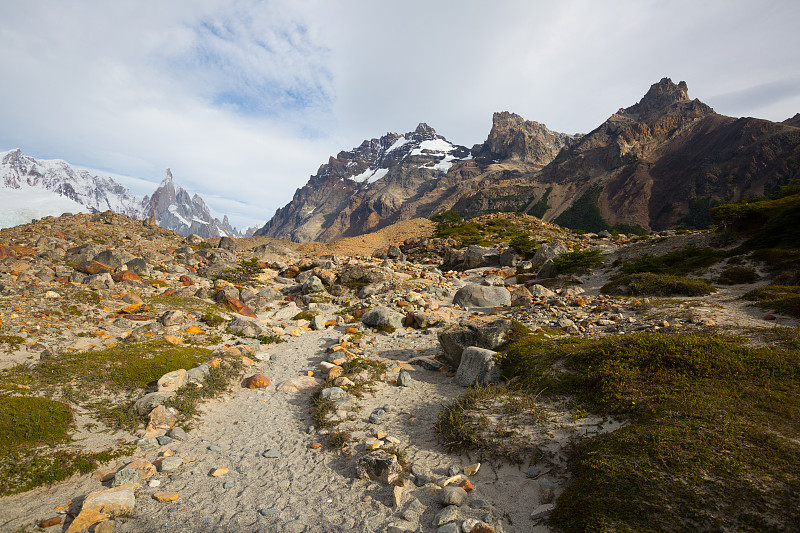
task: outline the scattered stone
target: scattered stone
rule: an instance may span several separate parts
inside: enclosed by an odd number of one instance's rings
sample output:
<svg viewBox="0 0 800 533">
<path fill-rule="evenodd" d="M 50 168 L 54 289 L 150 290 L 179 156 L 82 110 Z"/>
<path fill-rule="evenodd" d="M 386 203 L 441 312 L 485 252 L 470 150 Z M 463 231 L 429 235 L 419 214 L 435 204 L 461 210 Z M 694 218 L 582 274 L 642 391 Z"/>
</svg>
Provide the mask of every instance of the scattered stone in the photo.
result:
<svg viewBox="0 0 800 533">
<path fill-rule="evenodd" d="M 412 379 L 410 373 L 406 370 L 401 370 L 398 375 L 397 384 L 404 387 L 410 387 L 412 383 Z"/>
<path fill-rule="evenodd" d="M 118 487 L 122 485 L 138 485 L 141 479 L 141 473 L 139 470 L 131 468 L 124 468 L 116 472 L 112 485 L 114 487 Z"/>
<path fill-rule="evenodd" d="M 348 396 L 347 392 L 342 389 L 338 387 L 327 387 L 329 388 L 322 389 L 320 393 L 320 398 L 328 400 L 337 400 L 345 398 Z"/>
<path fill-rule="evenodd" d="M 511 295 L 509 291 L 503 287 L 487 286 L 475 284 L 468 284 L 457 291 L 453 299 L 453 304 L 466 308 L 502 307 L 511 305 Z"/>
<path fill-rule="evenodd" d="M 463 349 L 472 346 L 493 350 L 503 345 L 511 332 L 511 322 L 503 317 L 478 317 L 469 319 L 460 323 L 441 330 L 438 335 L 438 339 L 442 347 L 445 357 L 456 369 L 460 365 Z"/>
<path fill-rule="evenodd" d="M 393 483 L 401 477 L 402 473 L 402 468 L 399 464 L 396 456 L 381 450 L 377 450 L 369 453 L 359 458 L 356 463 L 356 471 L 359 478 L 376 480 L 388 485 Z"/>
<path fill-rule="evenodd" d="M 149 414 L 154 408 L 163 404 L 175 395 L 175 391 L 160 391 L 147 394 L 134 403 L 134 410 L 138 415 L 143 416 Z"/>
<path fill-rule="evenodd" d="M 460 487 L 447 486 L 442 489 L 440 496 L 441 502 L 445 505 L 449 505 L 460 506 L 466 500 L 467 494 L 466 490 Z"/>
<path fill-rule="evenodd" d="M 276 459 L 281 457 L 281 455 L 280 451 L 276 448 L 272 448 L 262 453 L 262 456 L 265 458 Z"/>
<path fill-rule="evenodd" d="M 443 525 L 448 523 L 453 522 L 459 518 L 460 514 L 457 506 L 453 505 L 449 505 L 443 509 L 436 514 L 432 522 L 432 527 L 439 527 Z M 458 531 L 457 529 L 454 531 Z"/>
<path fill-rule="evenodd" d="M 465 475 L 469 476 L 473 476 L 477 474 L 480 468 L 481 464 L 482 463 L 476 463 L 469 465 L 465 466 L 463 470 Z"/>
<path fill-rule="evenodd" d="M 540 520 L 544 518 L 552 512 L 555 507 L 555 503 L 550 503 L 546 504 L 540 505 L 534 509 L 530 516 L 531 520 Z"/>
<path fill-rule="evenodd" d="M 216 468 L 211 471 L 210 476 L 215 477 L 219 477 L 223 476 L 229 472 L 229 469 L 224 467 L 218 467 L 220 468 Z"/>
<path fill-rule="evenodd" d="M 62 523 L 62 519 L 59 515 L 55 517 L 42 521 L 37 525 L 41 528 L 48 528 Z"/>
<path fill-rule="evenodd" d="M 183 463 L 182 458 L 175 456 L 170 456 L 168 457 L 163 457 L 160 464 L 160 472 L 167 473 L 177 471 Z"/>
<path fill-rule="evenodd" d="M 185 430 L 179 427 L 173 427 L 168 433 L 169 437 L 176 440 L 183 441 L 188 439 L 189 437 Z"/>
<path fill-rule="evenodd" d="M 362 317 L 362 321 L 365 325 L 373 327 L 386 326 L 396 329 L 402 329 L 405 316 L 390 308 L 385 306 L 378 306 L 365 313 Z"/>
<path fill-rule="evenodd" d="M 223 489 L 230 489 L 234 487 L 235 486 L 235 482 L 233 481 L 227 481 L 223 483 Z"/>
<path fill-rule="evenodd" d="M 163 503 L 175 501 L 179 499 L 179 494 L 174 492 L 157 492 L 152 495 L 153 499 Z"/>
</svg>

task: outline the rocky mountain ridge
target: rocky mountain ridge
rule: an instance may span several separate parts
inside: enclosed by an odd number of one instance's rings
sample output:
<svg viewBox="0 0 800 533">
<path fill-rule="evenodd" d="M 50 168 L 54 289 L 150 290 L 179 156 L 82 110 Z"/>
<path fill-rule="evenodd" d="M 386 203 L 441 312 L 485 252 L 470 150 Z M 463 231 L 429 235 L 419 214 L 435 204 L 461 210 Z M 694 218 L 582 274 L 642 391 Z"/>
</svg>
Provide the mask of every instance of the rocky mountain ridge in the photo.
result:
<svg viewBox="0 0 800 533">
<path fill-rule="evenodd" d="M 425 193 L 434 189 L 438 180 L 456 163 L 471 159 L 470 151 L 465 147 L 452 144 L 426 124 L 420 123 L 414 131 L 405 134 L 389 133 L 381 137 L 368 140 L 350 151 L 342 151 L 319 168 L 306 185 L 297 190 L 291 202 L 278 210 L 271 220 L 255 234 L 301 242 L 313 240 L 326 241 L 373 231 L 397 221 L 416 217 L 414 205 Z"/>
<path fill-rule="evenodd" d="M 429 216 L 453 208 L 468 217 L 499 211 L 522 211 L 571 228 L 592 231 L 617 229 L 624 232 L 660 230 L 681 224 L 702 229 L 710 223 L 710 207 L 718 203 L 765 193 L 800 176 L 800 122 L 796 116 L 781 123 L 753 118 L 736 118 L 720 115 L 698 99 L 690 99 L 686 82 L 674 83 L 667 77 L 652 85 L 640 101 L 618 111 L 587 135 L 569 135 L 551 131 L 545 126 L 508 112 L 494 114 L 492 128 L 485 142 L 474 146 L 469 157 L 454 158 L 444 172 L 425 180 L 405 180 L 403 194 L 393 194 L 370 173 L 357 190 L 328 180 L 331 165 L 346 169 L 349 159 L 332 158 L 259 232 L 297 241 L 326 240 L 366 233 L 396 220 Z M 359 153 L 378 142 L 374 139 L 361 145 Z M 382 138 L 384 143 L 393 143 L 398 136 Z M 395 171 L 393 175 L 407 176 L 408 169 Z M 387 161 L 387 174 L 397 161 Z M 329 206 L 324 206 L 327 195 L 333 195 Z"/>
<path fill-rule="evenodd" d="M 12 195 L 2 209 L 2 220 L 5 225 L 11 226 L 47 215 L 58 215 L 67 210 L 86 210 L 90 212 L 101 212 L 109 210 L 136 218 L 153 217 L 155 223 L 184 235 L 195 233 L 204 237 L 223 236 L 239 236 L 239 232 L 231 226 L 226 217 L 221 221 L 212 216 L 208 207 L 199 195 L 190 196 L 183 188 L 175 184 L 170 169 L 166 171 L 165 178 L 151 195 L 140 199 L 127 188 L 109 177 L 92 175 L 88 170 L 79 169 L 62 160 L 44 160 L 25 155 L 19 148 L 5 152 L 0 152 L 0 176 L 2 180 L 0 195 Z"/>
</svg>

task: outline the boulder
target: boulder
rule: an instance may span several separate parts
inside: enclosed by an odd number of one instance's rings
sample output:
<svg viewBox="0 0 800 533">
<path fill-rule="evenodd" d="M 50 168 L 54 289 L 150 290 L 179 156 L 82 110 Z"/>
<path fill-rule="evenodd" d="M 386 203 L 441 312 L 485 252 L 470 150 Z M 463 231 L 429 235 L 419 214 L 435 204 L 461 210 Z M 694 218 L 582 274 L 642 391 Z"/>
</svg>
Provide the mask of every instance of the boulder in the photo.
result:
<svg viewBox="0 0 800 533">
<path fill-rule="evenodd" d="M 548 260 L 552 260 L 569 251 L 566 245 L 560 241 L 557 241 L 543 244 L 536 252 L 531 261 L 534 265 L 546 263 Z"/>
<path fill-rule="evenodd" d="M 163 404 L 175 395 L 175 391 L 159 391 L 147 394 L 135 402 L 133 407 L 134 407 L 135 412 L 141 416 L 147 415 L 156 407 Z"/>
<path fill-rule="evenodd" d="M 363 314 L 362 321 L 366 326 L 377 327 L 384 325 L 399 329 L 403 327 L 404 315 L 392 309 L 385 306 L 378 306 Z"/>
<path fill-rule="evenodd" d="M 313 275 L 302 284 L 302 290 L 303 294 L 308 294 L 322 292 L 324 288 L 323 282 L 317 276 Z"/>
<path fill-rule="evenodd" d="M 511 303 L 511 297 L 509 291 L 503 287 L 487 286 L 470 283 L 459 289 L 455 294 L 453 299 L 453 303 L 465 308 L 486 307 L 494 307 L 509 306 Z"/>
<path fill-rule="evenodd" d="M 106 250 L 96 255 L 93 260 L 110 266 L 116 268 L 120 267 L 136 257 L 132 254 L 123 250 Z"/>
<path fill-rule="evenodd" d="M 495 317 L 490 316 L 472 318 L 441 330 L 438 335 L 438 339 L 443 349 L 445 358 L 450 362 L 453 368 L 458 368 L 464 349 L 471 346 L 495 350 L 503 345 L 507 340 L 512 328 L 510 321 L 502 317 Z"/>
<path fill-rule="evenodd" d="M 236 251 L 236 242 L 233 238 L 224 236 L 225 237 L 221 237 L 217 247 L 218 248 L 234 252 Z"/>
<path fill-rule="evenodd" d="M 186 369 L 179 369 L 165 374 L 157 381 L 158 391 L 176 391 L 183 385 L 186 380 Z"/>
<path fill-rule="evenodd" d="M 461 269 L 466 270 L 483 267 L 499 266 L 500 262 L 500 252 L 495 248 L 472 245 L 467 247 L 463 264 Z"/>
<path fill-rule="evenodd" d="M 455 380 L 458 385 L 463 386 L 471 386 L 477 383 L 491 383 L 500 381 L 502 374 L 502 370 L 496 364 L 494 358 L 497 352 L 483 348 L 471 346 L 464 349 L 461 355 L 461 360 L 456 373 Z"/>
<path fill-rule="evenodd" d="M 227 330 L 229 333 L 240 334 L 249 337 L 257 337 L 263 335 L 269 335 L 271 332 L 266 329 L 263 325 L 254 320 L 245 318 L 237 315 L 228 325 Z"/>
<path fill-rule="evenodd" d="M 90 275 L 85 281 L 86 286 L 91 289 L 108 289 L 113 288 L 115 284 L 112 277 L 110 273 L 98 273 L 100 274 Z"/>
</svg>

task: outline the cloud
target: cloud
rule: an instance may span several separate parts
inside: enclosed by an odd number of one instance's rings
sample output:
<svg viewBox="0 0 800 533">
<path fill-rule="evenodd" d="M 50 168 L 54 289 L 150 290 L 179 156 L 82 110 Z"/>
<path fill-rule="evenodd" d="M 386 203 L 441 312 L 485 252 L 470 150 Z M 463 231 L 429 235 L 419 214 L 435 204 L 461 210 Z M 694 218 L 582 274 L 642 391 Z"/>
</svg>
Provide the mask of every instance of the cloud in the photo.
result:
<svg viewBox="0 0 800 533">
<path fill-rule="evenodd" d="M 633 104 L 663 75 L 688 82 L 691 96 L 706 101 L 719 112 L 782 120 L 800 110 L 800 35 L 793 26 L 800 17 L 800 4 L 786 0 L 762 4 L 743 0 L 694 2 L 645 0 L 538 2 L 456 0 L 395 2 L 298 0 L 174 0 L 156 3 L 44 0 L 7 5 L 0 23 L 0 115 L 0 149 L 19 147 L 34 156 L 56 158 L 158 183 L 168 166 L 185 189 L 202 195 L 217 213 L 229 213 L 235 225 L 264 224 L 329 156 L 389 131 L 406 132 L 425 121 L 452 141 L 470 146 L 487 138 L 493 111 L 509 110 L 569 133 L 590 131 L 619 108 Z"/>
</svg>

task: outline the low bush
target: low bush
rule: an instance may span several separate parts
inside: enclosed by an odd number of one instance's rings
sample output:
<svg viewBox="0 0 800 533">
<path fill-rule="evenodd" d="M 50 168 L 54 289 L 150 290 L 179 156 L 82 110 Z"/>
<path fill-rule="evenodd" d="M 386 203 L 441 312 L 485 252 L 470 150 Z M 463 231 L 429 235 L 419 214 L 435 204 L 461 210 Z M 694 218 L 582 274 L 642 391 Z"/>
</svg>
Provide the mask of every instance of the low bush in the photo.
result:
<svg viewBox="0 0 800 533">
<path fill-rule="evenodd" d="M 601 287 L 603 293 L 607 294 L 633 296 L 700 296 L 713 293 L 717 290 L 705 280 L 670 275 L 645 272 L 616 277 Z"/>
</svg>

